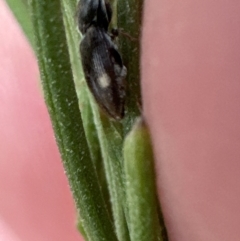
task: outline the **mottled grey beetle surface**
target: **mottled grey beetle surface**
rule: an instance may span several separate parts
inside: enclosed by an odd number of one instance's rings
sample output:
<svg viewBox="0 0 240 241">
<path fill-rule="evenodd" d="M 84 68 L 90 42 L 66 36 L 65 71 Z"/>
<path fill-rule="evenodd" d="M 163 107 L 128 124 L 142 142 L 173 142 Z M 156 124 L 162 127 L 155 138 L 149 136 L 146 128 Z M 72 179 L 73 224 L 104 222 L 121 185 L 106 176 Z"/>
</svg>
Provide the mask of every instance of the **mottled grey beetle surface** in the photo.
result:
<svg viewBox="0 0 240 241">
<path fill-rule="evenodd" d="M 84 74 L 89 88 L 101 109 L 111 117 L 117 120 L 122 119 L 124 115 L 124 106 L 126 91 L 125 76 L 126 78 L 127 71 L 122 62 L 122 59 L 113 41 L 108 32 L 108 26 L 110 22 L 112 13 L 110 5 L 103 0 L 80 0 L 78 7 L 78 23 L 79 29 L 83 35 L 83 38 L 80 44 L 80 52 Z"/>
</svg>

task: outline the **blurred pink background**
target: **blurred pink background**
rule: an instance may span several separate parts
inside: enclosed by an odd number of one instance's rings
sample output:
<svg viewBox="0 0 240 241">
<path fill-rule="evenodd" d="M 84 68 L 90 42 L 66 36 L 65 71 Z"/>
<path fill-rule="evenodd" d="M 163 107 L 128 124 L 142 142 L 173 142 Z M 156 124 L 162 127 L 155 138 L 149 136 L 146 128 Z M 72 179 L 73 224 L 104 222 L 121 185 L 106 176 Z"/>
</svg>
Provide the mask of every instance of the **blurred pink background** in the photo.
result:
<svg viewBox="0 0 240 241">
<path fill-rule="evenodd" d="M 156 158 L 157 177 L 159 193 L 171 241 L 219 241 L 227 240 L 240 241 L 240 112 L 240 1 L 234 0 L 205 0 L 197 1 L 187 0 L 183 1 L 165 0 L 146 0 L 145 5 L 142 48 L 142 83 L 144 112 L 151 130 Z"/>
<path fill-rule="evenodd" d="M 55 142 L 51 125 L 41 92 L 39 81 L 39 74 L 36 60 L 31 49 L 18 25 L 3 0 L 0 0 L 0 21 L 1 25 L 0 32 L 0 78 L 1 82 L 0 89 L 0 193 L 0 241 L 44 241 L 48 240 L 55 241 L 73 241 L 82 240 L 75 227 L 76 215 L 74 205 Z"/>
</svg>

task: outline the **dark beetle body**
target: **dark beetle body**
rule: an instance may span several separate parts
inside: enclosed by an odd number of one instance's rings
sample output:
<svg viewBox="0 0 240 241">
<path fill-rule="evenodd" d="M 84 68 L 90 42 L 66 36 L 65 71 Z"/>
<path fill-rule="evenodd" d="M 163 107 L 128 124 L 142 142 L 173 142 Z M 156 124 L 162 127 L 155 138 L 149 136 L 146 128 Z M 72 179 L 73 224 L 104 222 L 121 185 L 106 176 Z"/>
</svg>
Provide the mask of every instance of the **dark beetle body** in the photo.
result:
<svg viewBox="0 0 240 241">
<path fill-rule="evenodd" d="M 78 21 L 79 29 L 84 36 L 80 44 L 80 53 L 85 76 L 88 86 L 100 107 L 103 110 L 114 119 L 120 119 L 124 116 L 125 86 L 126 69 L 122 62 L 121 57 L 113 41 L 107 31 L 109 23 L 111 19 L 112 12 L 109 4 L 102 0 L 80 0 L 78 14 Z"/>
<path fill-rule="evenodd" d="M 100 107 L 112 117 L 116 119 L 121 119 L 124 114 L 125 86 L 124 79 L 126 75 L 126 68 L 123 66 L 121 58 L 109 35 L 104 31 L 99 28 L 92 26 L 88 30 L 80 45 L 80 50 L 82 61 L 83 68 L 88 85 Z"/>
</svg>

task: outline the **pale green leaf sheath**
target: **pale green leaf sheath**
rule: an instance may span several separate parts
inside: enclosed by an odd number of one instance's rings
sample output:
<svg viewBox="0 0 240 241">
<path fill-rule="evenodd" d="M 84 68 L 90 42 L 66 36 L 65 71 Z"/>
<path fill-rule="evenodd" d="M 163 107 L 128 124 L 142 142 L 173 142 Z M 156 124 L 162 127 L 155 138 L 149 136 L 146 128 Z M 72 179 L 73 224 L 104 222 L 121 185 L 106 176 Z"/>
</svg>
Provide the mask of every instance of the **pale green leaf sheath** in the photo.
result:
<svg viewBox="0 0 240 241">
<path fill-rule="evenodd" d="M 129 225 L 131 241 L 163 241 L 167 240 L 164 231 L 164 226 L 160 226 L 158 214 L 158 204 L 156 194 L 154 166 L 154 162 L 149 132 L 143 121 L 139 118 L 135 123 L 133 128 L 125 140 L 124 147 L 124 163 L 126 186 L 126 198 L 129 210 Z"/>
</svg>

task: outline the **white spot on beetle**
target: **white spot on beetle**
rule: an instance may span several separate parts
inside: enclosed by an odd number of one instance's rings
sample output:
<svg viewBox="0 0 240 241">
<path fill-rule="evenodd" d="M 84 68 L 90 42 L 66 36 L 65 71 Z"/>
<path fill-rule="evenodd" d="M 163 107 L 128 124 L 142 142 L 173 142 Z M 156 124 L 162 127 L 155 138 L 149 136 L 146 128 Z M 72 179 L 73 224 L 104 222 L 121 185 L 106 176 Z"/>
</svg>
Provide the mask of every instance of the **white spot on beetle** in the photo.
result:
<svg viewBox="0 0 240 241">
<path fill-rule="evenodd" d="M 103 88 L 107 88 L 110 84 L 111 80 L 106 72 L 104 73 L 100 76 L 99 76 L 98 80 L 97 78 L 100 87 Z"/>
</svg>

